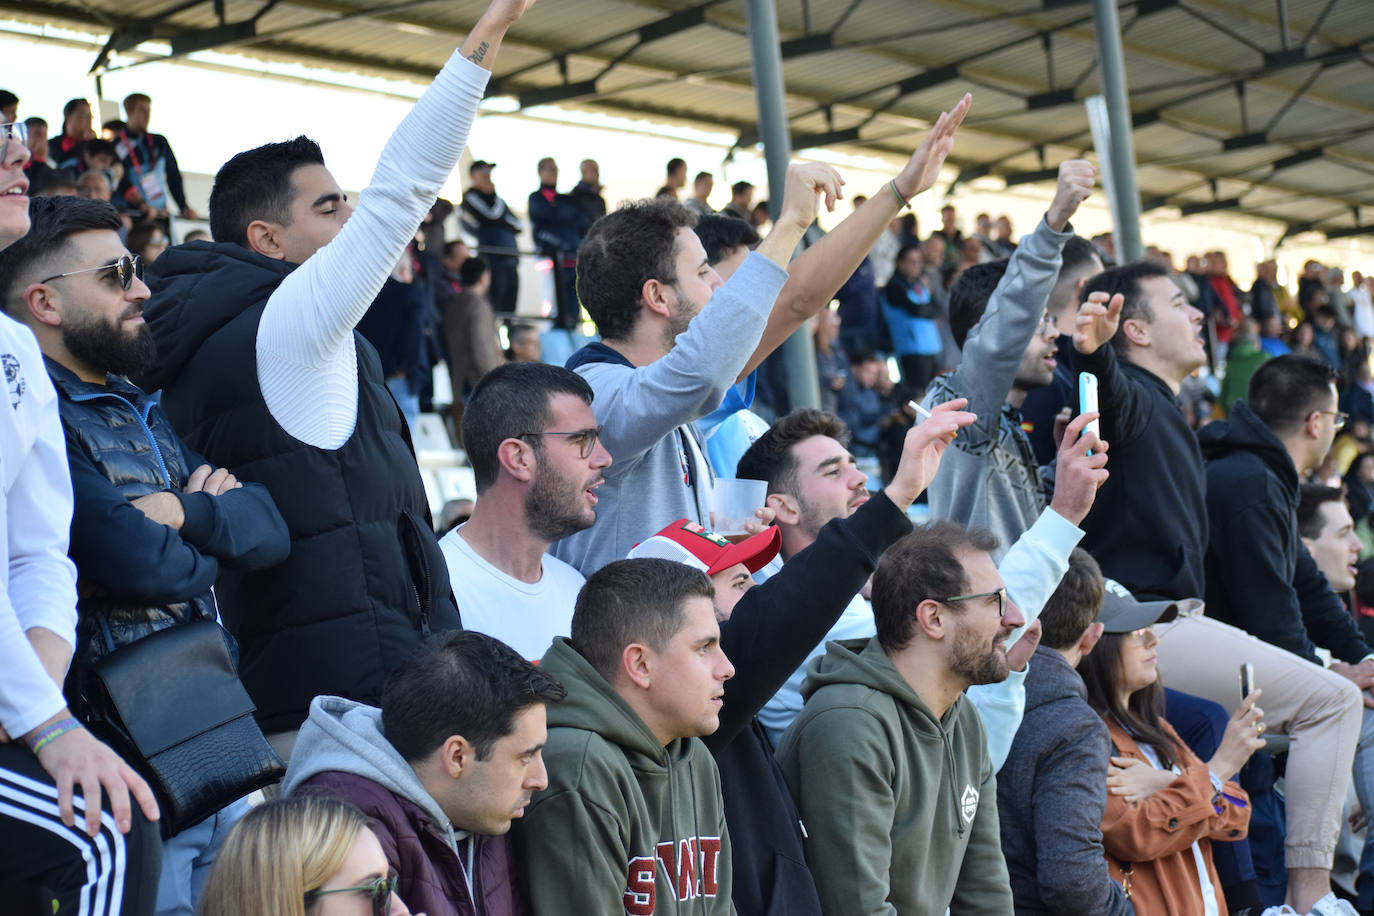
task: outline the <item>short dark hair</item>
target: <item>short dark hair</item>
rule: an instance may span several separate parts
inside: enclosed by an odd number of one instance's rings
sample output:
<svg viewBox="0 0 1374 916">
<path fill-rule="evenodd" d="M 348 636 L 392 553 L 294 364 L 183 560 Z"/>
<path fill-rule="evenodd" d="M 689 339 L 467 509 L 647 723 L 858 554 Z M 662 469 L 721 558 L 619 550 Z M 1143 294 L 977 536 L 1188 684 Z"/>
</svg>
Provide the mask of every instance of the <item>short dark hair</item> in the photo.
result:
<svg viewBox="0 0 1374 916">
<path fill-rule="evenodd" d="M 48 126 L 48 122 L 40 116 L 30 116 L 24 120 L 25 125 L 30 129 L 40 125 L 46 129 Z"/>
<path fill-rule="evenodd" d="M 668 161 L 666 168 L 666 173 L 670 175 L 679 170 L 685 170 L 686 166 L 686 162 L 682 158 L 674 157 Z"/>
<path fill-rule="evenodd" d="M 235 155 L 218 170 L 212 187 L 209 204 L 211 233 L 215 242 L 229 242 L 248 248 L 247 228 L 253 221 L 261 219 L 289 226 L 291 221 L 291 206 L 294 195 L 293 175 L 299 167 L 324 164 L 322 152 L 318 144 L 303 135 L 287 141 L 267 144 Z"/>
<path fill-rule="evenodd" d="M 9 90 L 4 89 L 0 89 L 0 107 L 15 105 L 20 101 L 19 97 Z"/>
<path fill-rule="evenodd" d="M 406 761 L 413 763 L 429 756 L 453 735 L 460 735 L 472 745 L 478 760 L 488 759 L 496 742 L 511 733 L 517 713 L 534 704 L 562 702 L 567 692 L 561 683 L 524 659 L 504 643 L 479 631 L 449 631 L 430 637 L 387 678 L 381 698 L 382 729 L 387 740 Z"/>
<path fill-rule="evenodd" d="M 90 106 L 89 101 L 85 98 L 73 98 L 64 104 L 63 111 L 63 116 L 64 120 L 72 115 L 80 106 L 84 105 L 89 108 Z"/>
<path fill-rule="evenodd" d="M 1041 642 L 1048 647 L 1058 650 L 1068 649 L 1075 645 L 1099 615 L 1105 594 L 1105 584 L 1099 564 L 1085 549 L 1075 548 L 1070 555 L 1068 569 L 1041 612 L 1042 633 Z"/>
<path fill-rule="evenodd" d="M 1094 292 L 1104 292 L 1110 297 L 1120 293 L 1124 300 L 1118 330 L 1112 339 L 1112 343 L 1121 353 L 1130 346 L 1125 329 L 1125 322 L 1133 319 L 1149 323 L 1154 321 L 1155 317 L 1147 301 L 1141 284 L 1144 279 L 1171 276 L 1168 269 L 1152 261 L 1137 260 L 1118 267 L 1107 269 L 1090 278 L 1082 291 L 1085 302 L 1088 295 Z"/>
<path fill-rule="evenodd" d="M 34 197 L 29 202 L 30 230 L 26 235 L 0 252 L 0 307 L 13 314 L 10 308 L 11 289 L 36 265 L 57 260 L 65 253 L 69 238 L 81 232 L 97 230 L 119 231 L 122 227 L 118 214 L 108 202 L 76 197 Z"/>
<path fill-rule="evenodd" d="M 1324 524 L 1320 509 L 1322 505 L 1333 502 L 1344 503 L 1346 494 L 1342 488 L 1326 486 L 1320 484 L 1304 483 L 1299 486 L 1299 500 L 1296 512 L 1299 535 L 1304 538 L 1313 539 L 1320 537 Z"/>
<path fill-rule="evenodd" d="M 714 179 L 713 173 L 706 171 L 699 171 L 694 178 L 694 182 L 699 182 L 705 179 Z"/>
<path fill-rule="evenodd" d="M 949 291 L 950 330 L 958 347 L 963 348 L 968 335 L 981 319 L 993 293 L 1004 277 L 1009 261 L 1004 259 L 972 265 L 962 272 Z"/>
<path fill-rule="evenodd" d="M 762 241 L 754 227 L 744 220 L 730 215 L 710 214 L 699 218 L 695 226 L 694 230 L 706 251 L 708 263 L 713 266 L 721 262 L 735 249 L 741 246 L 752 248 Z"/>
<path fill-rule="evenodd" d="M 940 520 L 919 527 L 891 546 L 882 556 L 874 574 L 871 599 L 878 641 L 885 650 L 896 651 L 908 645 L 916 630 L 915 608 L 926 599 L 941 600 L 966 593 L 968 586 L 967 576 L 955 553 L 962 551 L 994 551 L 998 545 L 998 539 L 986 529 L 970 528 L 948 520 Z"/>
<path fill-rule="evenodd" d="M 1246 398 L 1249 407 L 1263 423 L 1281 437 L 1299 428 L 1312 411 L 1321 409 L 1338 377 L 1337 372 L 1325 362 L 1309 357 L 1293 354 L 1285 354 L 1266 361 L 1251 375 Z"/>
<path fill-rule="evenodd" d="M 102 130 L 110 131 L 113 133 L 118 133 L 124 131 L 127 126 L 126 122 L 120 119 L 112 119 L 102 123 Z"/>
<path fill-rule="evenodd" d="M 626 203 L 594 223 L 583 240 L 577 255 L 576 289 L 579 300 L 594 320 L 602 338 L 624 341 L 632 333 L 641 313 L 640 298 L 644 284 L 651 279 L 670 284 L 676 282 L 677 230 L 695 226 L 695 213 L 676 201 L 665 197 Z"/>
<path fill-rule="evenodd" d="M 497 453 L 501 442 L 527 433 L 541 431 L 549 417 L 549 402 L 554 394 L 564 393 L 576 396 L 591 405 L 593 392 L 589 384 L 580 376 L 568 369 L 548 363 L 504 363 L 484 375 L 474 388 L 464 410 L 461 426 L 462 441 L 474 474 L 476 488 L 479 495 L 496 481 L 500 467 Z M 541 447 L 542 437 L 534 437 L 532 444 L 537 450 Z"/>
<path fill-rule="evenodd" d="M 684 625 L 686 600 L 698 596 L 714 603 L 715 593 L 710 579 L 700 570 L 682 563 L 663 559 L 644 558 L 614 561 L 601 568 L 586 581 L 578 596 L 571 624 L 571 644 L 608 683 L 615 683 L 624 648 L 633 643 L 640 643 L 661 652 Z"/>
<path fill-rule="evenodd" d="M 1101 262 L 1095 246 L 1088 240 L 1075 234 L 1067 240 L 1062 250 L 1059 277 L 1066 277 L 1080 272 Z"/>
<path fill-rule="evenodd" d="M 828 436 L 847 448 L 850 441 L 850 431 L 843 421 L 833 414 L 813 408 L 800 408 L 775 421 L 765 433 L 749 446 L 737 464 L 736 476 L 740 478 L 767 481 L 769 494 L 779 493 L 797 496 L 797 460 L 793 452 L 795 446 L 806 439 L 816 436 Z"/>
<path fill-rule="evenodd" d="M 78 147 L 78 153 L 87 157 L 93 157 L 103 155 L 109 156 L 113 162 L 118 162 L 120 158 L 117 148 L 113 142 L 97 137 L 82 142 Z"/>
<path fill-rule="evenodd" d="M 459 274 L 461 284 L 466 287 L 477 283 L 490 269 L 486 261 L 480 257 L 475 256 L 467 258 L 460 267 Z"/>
<path fill-rule="evenodd" d="M 749 190 L 753 190 L 754 186 L 751 182 L 741 180 L 734 183 L 731 187 L 732 196 L 738 196 Z"/>
<path fill-rule="evenodd" d="M 128 94 L 124 99 L 122 103 L 126 113 L 133 104 L 140 102 L 151 103 L 151 97 L 144 93 L 138 92 Z"/>
</svg>

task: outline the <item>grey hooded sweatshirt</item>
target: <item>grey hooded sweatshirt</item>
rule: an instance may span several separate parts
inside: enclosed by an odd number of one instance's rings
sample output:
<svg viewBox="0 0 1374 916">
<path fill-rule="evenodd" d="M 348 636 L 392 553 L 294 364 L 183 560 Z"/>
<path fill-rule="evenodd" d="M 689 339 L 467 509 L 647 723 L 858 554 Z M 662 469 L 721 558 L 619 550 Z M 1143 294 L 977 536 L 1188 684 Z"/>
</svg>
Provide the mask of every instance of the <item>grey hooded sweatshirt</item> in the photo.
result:
<svg viewBox="0 0 1374 916">
<path fill-rule="evenodd" d="M 438 803 L 423 787 L 410 764 L 389 744 L 382 730 L 380 709 L 339 697 L 322 696 L 313 699 L 308 717 L 299 734 L 283 784 L 283 795 L 307 791 L 343 798 L 357 805 L 374 820 L 372 826 L 392 867 L 401 878 L 396 891 L 412 912 L 423 912 L 430 916 L 503 916 L 527 913 L 515 882 L 508 836 L 479 836 L 455 827 Z"/>
</svg>

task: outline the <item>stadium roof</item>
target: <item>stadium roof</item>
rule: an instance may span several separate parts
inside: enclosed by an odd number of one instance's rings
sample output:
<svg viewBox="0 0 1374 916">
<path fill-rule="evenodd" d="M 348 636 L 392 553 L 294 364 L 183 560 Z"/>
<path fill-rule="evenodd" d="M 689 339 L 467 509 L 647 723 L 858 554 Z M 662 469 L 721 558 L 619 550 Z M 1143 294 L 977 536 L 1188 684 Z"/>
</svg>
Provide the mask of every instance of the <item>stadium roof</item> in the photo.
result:
<svg viewBox="0 0 1374 916">
<path fill-rule="evenodd" d="M 1374 29 L 1365 0 L 1132 0 L 1120 6 L 1143 208 L 1176 207 L 1184 214 L 1229 210 L 1280 221 L 1291 234 L 1316 229 L 1334 238 L 1374 233 Z M 1093 147 L 1082 100 L 1099 91 L 1091 5 L 1085 0 L 777 0 L 793 146 L 906 155 L 938 112 L 971 90 L 976 103 L 951 160 L 964 182 L 991 175 L 1015 184 L 1050 180 L 1057 161 Z M 745 0 L 541 0 L 503 46 L 491 92 L 515 97 L 523 107 L 548 104 L 724 128 L 736 132 L 743 146 L 757 141 Z M 210 49 L 390 78 L 426 80 L 438 69 L 486 5 L 480 0 L 0 0 L 0 15 L 110 35 L 94 69 L 160 58 L 142 43 L 167 42 L 175 57 Z"/>
</svg>

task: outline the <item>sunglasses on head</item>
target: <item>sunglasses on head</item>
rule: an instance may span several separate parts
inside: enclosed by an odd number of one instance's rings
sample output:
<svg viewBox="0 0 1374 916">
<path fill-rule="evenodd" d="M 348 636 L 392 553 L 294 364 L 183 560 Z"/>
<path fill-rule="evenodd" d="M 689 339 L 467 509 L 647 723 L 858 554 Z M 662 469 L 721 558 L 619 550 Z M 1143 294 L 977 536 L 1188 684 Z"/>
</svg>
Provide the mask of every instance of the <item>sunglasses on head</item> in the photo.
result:
<svg viewBox="0 0 1374 916">
<path fill-rule="evenodd" d="M 133 279 L 143 280 L 145 274 L 144 261 L 139 255 L 123 255 L 115 262 L 85 269 L 63 273 L 46 278 L 39 282 L 47 283 L 53 280 L 72 276 L 83 273 L 107 270 L 114 270 L 121 287 L 125 292 L 130 289 Z"/>
<path fill-rule="evenodd" d="M 314 899 L 325 895 L 355 892 L 367 892 L 370 897 L 373 916 L 387 916 L 392 896 L 399 878 L 394 873 L 364 885 L 326 890 L 318 890 L 310 891 L 305 894 L 305 901 L 307 905 Z"/>
</svg>

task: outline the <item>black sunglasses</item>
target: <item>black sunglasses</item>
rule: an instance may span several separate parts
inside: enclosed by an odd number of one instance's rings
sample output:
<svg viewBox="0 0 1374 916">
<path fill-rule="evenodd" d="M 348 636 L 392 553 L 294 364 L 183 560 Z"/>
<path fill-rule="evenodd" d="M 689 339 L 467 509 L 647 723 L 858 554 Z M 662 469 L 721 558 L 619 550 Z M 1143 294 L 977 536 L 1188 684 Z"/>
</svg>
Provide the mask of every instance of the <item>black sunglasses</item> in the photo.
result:
<svg viewBox="0 0 1374 916">
<path fill-rule="evenodd" d="M 144 280 L 145 270 L 143 259 L 139 256 L 126 254 L 122 256 L 115 262 L 85 269 L 63 273 L 45 278 L 39 282 L 47 283 L 53 280 L 90 272 L 106 270 L 114 270 L 121 286 L 124 291 L 128 291 L 135 277 L 140 281 Z"/>
<path fill-rule="evenodd" d="M 318 890 L 310 891 L 305 894 L 305 900 L 307 904 L 314 899 L 320 896 L 332 894 L 354 892 L 369 892 L 373 916 L 386 916 L 390 907 L 391 898 L 399 878 L 395 873 L 379 878 L 369 884 L 357 886 L 327 890 Z"/>
</svg>

